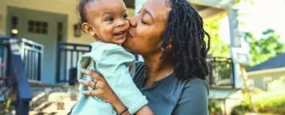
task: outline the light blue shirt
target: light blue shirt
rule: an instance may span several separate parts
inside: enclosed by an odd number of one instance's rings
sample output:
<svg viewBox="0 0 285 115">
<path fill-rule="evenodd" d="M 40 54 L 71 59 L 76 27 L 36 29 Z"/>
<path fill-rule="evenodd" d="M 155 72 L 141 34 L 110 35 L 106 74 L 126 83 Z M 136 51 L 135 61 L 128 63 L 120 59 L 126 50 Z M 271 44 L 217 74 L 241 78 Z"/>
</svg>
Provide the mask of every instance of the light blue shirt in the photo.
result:
<svg viewBox="0 0 285 115">
<path fill-rule="evenodd" d="M 130 72 L 130 67 L 134 65 L 135 58 L 132 54 L 126 51 L 120 46 L 115 44 L 100 42 L 94 42 L 92 45 L 92 51 L 81 56 L 78 63 L 78 80 L 84 80 L 95 81 L 89 76 L 85 75 L 80 72 L 81 68 L 92 70 L 96 70 L 103 74 L 103 75 L 110 86 L 121 100 L 124 104 L 124 105 L 128 107 L 130 113 L 132 114 L 136 113 L 139 109 L 148 103 L 145 97 L 136 86 L 133 81 Z M 94 90 L 93 88 L 87 87 L 80 84 L 79 89 L 80 93 L 80 97 L 78 102 L 72 110 L 72 115 L 87 115 L 91 114 L 98 115 L 115 115 L 117 114 L 113 107 L 110 103 L 105 102 L 101 99 L 97 97 L 91 96 L 84 96 L 81 92 L 89 90 Z M 131 68 L 135 69 L 134 67 Z"/>
</svg>

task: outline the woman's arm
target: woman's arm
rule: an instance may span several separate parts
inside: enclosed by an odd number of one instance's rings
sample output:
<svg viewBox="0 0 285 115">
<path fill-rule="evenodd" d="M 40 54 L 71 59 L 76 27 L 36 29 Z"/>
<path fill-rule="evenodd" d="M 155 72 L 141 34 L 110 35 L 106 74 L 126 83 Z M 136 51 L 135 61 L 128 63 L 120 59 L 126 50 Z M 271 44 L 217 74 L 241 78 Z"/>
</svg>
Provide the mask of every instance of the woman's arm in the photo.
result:
<svg viewBox="0 0 285 115">
<path fill-rule="evenodd" d="M 188 113 L 186 114 L 193 115 L 208 115 L 208 85 L 205 81 L 198 78 L 190 80 L 189 80 L 186 84 L 183 90 L 177 105 L 176 109 L 175 109 L 173 114 L 178 115 Z"/>
<path fill-rule="evenodd" d="M 154 115 L 154 114 L 150 108 L 150 107 L 146 105 L 144 106 L 136 112 L 136 115 Z M 127 109 L 125 105 L 118 99 L 117 102 L 116 101 L 113 105 L 118 113 L 120 113 L 124 111 L 126 109 Z M 122 114 L 120 115 L 132 115 L 128 112 L 129 111 L 125 112 Z"/>
</svg>

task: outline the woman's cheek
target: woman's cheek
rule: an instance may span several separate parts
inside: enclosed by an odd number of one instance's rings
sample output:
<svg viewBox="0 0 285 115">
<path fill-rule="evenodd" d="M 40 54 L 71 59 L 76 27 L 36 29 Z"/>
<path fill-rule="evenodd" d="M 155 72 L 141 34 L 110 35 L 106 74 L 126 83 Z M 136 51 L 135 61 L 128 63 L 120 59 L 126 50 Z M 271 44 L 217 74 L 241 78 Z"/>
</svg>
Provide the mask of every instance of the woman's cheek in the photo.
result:
<svg viewBox="0 0 285 115">
<path fill-rule="evenodd" d="M 143 26 L 139 26 L 141 27 L 137 27 L 136 34 L 137 37 L 140 38 L 148 38 L 148 36 L 151 36 L 149 35 L 153 33 L 149 32 L 150 30 L 148 29 L 151 29 Z"/>
</svg>

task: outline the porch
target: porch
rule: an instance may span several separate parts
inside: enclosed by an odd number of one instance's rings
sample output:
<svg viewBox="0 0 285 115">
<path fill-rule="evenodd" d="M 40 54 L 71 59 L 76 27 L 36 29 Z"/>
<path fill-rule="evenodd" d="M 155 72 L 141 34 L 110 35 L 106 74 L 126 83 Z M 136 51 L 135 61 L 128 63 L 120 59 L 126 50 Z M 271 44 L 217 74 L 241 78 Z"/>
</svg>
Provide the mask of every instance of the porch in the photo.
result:
<svg viewBox="0 0 285 115">
<path fill-rule="evenodd" d="M 15 73 L 19 72 L 18 67 L 13 69 L 12 63 L 16 61 L 12 58 L 13 52 L 13 51 L 17 50 L 20 52 L 18 52 L 21 57 L 24 67 L 19 67 L 20 68 L 24 68 L 27 78 L 30 83 L 40 83 L 41 79 L 42 66 L 43 52 L 44 46 L 35 42 L 22 38 L 12 38 L 8 37 L 0 36 L 0 77 L 2 81 L 3 85 L 5 83 L 12 82 L 7 80 L 14 80 L 18 78 L 10 78 L 13 77 L 19 77 L 17 76 L 13 76 L 16 74 Z M 14 43 L 10 42 L 12 41 L 16 41 Z M 1 86 L 1 81 L 0 84 Z"/>
</svg>

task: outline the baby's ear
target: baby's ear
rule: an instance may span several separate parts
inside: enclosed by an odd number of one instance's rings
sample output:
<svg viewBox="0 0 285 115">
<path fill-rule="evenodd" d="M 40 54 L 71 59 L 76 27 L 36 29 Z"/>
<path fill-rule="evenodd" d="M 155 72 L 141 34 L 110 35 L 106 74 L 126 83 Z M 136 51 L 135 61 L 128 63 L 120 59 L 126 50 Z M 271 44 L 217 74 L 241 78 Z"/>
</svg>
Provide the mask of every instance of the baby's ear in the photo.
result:
<svg viewBox="0 0 285 115">
<path fill-rule="evenodd" d="M 86 33 L 87 33 L 92 36 L 95 36 L 95 31 L 92 25 L 91 25 L 87 23 L 83 23 L 82 26 L 82 30 Z"/>
</svg>

